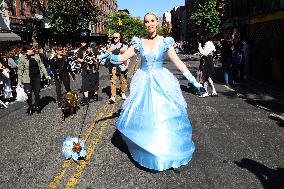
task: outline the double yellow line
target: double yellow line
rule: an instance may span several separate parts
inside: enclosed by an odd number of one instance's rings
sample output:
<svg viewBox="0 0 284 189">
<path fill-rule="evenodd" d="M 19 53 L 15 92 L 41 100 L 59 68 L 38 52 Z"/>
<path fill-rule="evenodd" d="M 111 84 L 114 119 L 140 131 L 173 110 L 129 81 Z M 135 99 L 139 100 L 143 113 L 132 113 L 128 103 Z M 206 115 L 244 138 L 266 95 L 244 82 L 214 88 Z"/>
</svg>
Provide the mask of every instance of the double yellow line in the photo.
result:
<svg viewBox="0 0 284 189">
<path fill-rule="evenodd" d="M 86 162 L 85 161 L 81 161 L 79 165 L 78 165 L 73 173 L 70 177 L 65 187 L 66 189 L 70 189 L 75 187 L 88 162 L 101 139 L 105 129 L 108 125 L 110 118 L 104 121 L 97 132 L 92 142 L 88 147 L 87 149 L 87 153 Z M 115 104 L 110 104 L 106 101 L 103 106 L 101 110 L 97 115 L 94 122 L 92 124 L 87 130 L 83 140 L 85 144 L 86 144 L 92 133 L 97 127 L 98 126 L 98 122 L 102 119 L 105 114 L 107 114 L 107 118 L 112 116 L 116 107 Z M 49 189 L 53 189 L 57 188 L 60 182 L 63 178 L 66 172 L 72 164 L 74 160 L 66 160 L 63 165 L 62 168 L 47 187 Z M 139 59 L 137 58 L 135 63 L 132 68 L 127 75 L 131 76 L 137 68 L 138 66 Z"/>
</svg>

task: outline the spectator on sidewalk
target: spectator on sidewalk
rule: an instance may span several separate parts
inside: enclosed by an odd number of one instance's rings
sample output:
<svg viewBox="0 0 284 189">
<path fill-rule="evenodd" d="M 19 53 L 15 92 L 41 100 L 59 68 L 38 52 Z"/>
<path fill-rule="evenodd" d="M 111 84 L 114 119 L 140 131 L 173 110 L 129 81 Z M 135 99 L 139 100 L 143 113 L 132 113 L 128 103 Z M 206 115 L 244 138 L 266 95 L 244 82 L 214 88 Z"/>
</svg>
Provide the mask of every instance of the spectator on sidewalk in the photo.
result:
<svg viewBox="0 0 284 189">
<path fill-rule="evenodd" d="M 9 103 L 8 101 L 13 97 L 12 94 L 11 82 L 10 77 L 10 68 L 9 70 L 8 65 L 3 62 L 3 58 L 0 63 L 0 78 L 1 88 L 0 98 L 2 95 L 2 99 L 3 99 Z"/>
<path fill-rule="evenodd" d="M 221 56 L 220 60 L 222 64 L 223 74 L 224 80 L 224 84 L 228 87 L 231 82 L 231 76 L 230 72 L 232 61 L 232 54 L 231 45 L 228 41 L 227 39 L 223 39 L 222 41 L 221 39 Z"/>
<path fill-rule="evenodd" d="M 242 69 L 240 68 L 243 68 L 243 44 L 241 40 L 240 39 L 238 34 L 234 34 L 233 36 L 232 53 L 232 69 L 233 83 L 235 84 L 239 84 L 243 75 Z"/>
<path fill-rule="evenodd" d="M 251 53 L 251 45 L 248 39 L 245 39 L 243 42 L 243 56 L 244 60 L 243 62 L 244 66 L 243 71 L 243 79 L 247 79 L 249 70 L 249 65 Z"/>
</svg>

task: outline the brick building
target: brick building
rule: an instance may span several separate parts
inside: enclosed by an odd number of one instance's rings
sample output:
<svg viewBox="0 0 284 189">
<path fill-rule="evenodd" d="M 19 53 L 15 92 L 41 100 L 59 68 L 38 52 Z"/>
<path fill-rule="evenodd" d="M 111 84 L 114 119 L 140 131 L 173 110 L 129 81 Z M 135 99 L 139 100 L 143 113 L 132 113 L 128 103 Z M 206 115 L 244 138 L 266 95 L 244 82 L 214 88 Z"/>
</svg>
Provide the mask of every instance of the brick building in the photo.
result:
<svg viewBox="0 0 284 189">
<path fill-rule="evenodd" d="M 34 21 L 31 15 L 31 2 L 26 0 L 1 0 L 1 4 L 2 14 L 6 12 L 8 20 L 9 20 L 8 25 L 11 31 L 19 35 L 24 42 L 32 42 L 32 37 L 34 29 Z"/>
<path fill-rule="evenodd" d="M 117 0 L 93 0 L 93 1 L 103 13 L 103 15 L 99 18 L 100 22 L 99 22 L 95 24 L 91 24 L 90 28 L 91 30 L 91 36 L 107 36 L 109 32 L 105 31 L 106 20 L 106 16 L 107 17 L 109 13 L 114 13 L 118 11 L 118 7 Z"/>
</svg>

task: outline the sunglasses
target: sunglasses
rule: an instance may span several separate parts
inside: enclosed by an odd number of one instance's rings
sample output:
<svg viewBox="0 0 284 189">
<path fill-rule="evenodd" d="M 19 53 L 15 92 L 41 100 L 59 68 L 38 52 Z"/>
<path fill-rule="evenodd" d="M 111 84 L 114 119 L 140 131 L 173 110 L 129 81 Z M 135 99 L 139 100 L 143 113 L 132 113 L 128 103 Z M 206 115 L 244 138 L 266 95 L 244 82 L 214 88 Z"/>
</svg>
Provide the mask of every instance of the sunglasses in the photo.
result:
<svg viewBox="0 0 284 189">
<path fill-rule="evenodd" d="M 120 37 L 113 37 L 113 39 L 118 39 Z"/>
</svg>

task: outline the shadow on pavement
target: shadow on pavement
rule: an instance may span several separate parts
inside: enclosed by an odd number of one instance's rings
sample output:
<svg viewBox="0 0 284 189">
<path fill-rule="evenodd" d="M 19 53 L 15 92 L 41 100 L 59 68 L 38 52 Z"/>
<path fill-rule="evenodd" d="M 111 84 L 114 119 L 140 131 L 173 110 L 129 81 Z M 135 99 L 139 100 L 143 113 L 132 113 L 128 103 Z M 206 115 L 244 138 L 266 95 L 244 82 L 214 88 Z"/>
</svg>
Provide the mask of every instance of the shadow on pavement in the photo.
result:
<svg viewBox="0 0 284 189">
<path fill-rule="evenodd" d="M 125 142 L 123 140 L 121 134 L 118 130 L 116 130 L 113 135 L 111 139 L 111 142 L 114 146 L 127 155 L 130 160 L 135 166 L 136 167 L 146 172 L 153 173 L 157 173 L 159 172 L 149 169 L 148 169 L 144 167 L 143 167 L 136 162 L 132 157 Z"/>
<path fill-rule="evenodd" d="M 284 188 L 284 169 L 282 168 L 273 169 L 269 168 L 262 164 L 250 159 L 244 158 L 239 162 L 235 161 L 234 163 L 238 166 L 244 169 L 246 169 L 255 175 L 260 181 L 264 189 L 271 189 Z"/>
<path fill-rule="evenodd" d="M 191 85 L 187 86 L 183 85 L 180 85 L 181 90 L 184 92 L 190 93 L 195 95 L 199 95 L 197 93 L 198 91 Z"/>
<path fill-rule="evenodd" d="M 282 103 L 275 99 L 276 100 L 263 100 L 255 99 L 257 100 L 251 99 L 247 99 L 244 101 L 251 105 L 255 106 L 255 107 L 263 109 L 267 111 L 271 111 L 276 113 L 280 113 L 280 114 L 284 112 L 284 108 L 283 103 Z"/>
<path fill-rule="evenodd" d="M 96 121 L 96 123 L 110 119 L 119 117 L 120 113 L 122 109 L 120 109 L 116 112 L 115 112 L 110 116 L 105 117 L 100 119 Z"/>
<path fill-rule="evenodd" d="M 45 109 L 43 108 L 52 102 L 56 103 L 56 99 L 50 96 L 45 96 L 41 98 L 40 101 L 41 109 Z"/>
<path fill-rule="evenodd" d="M 218 91 L 218 93 L 228 97 L 231 98 L 236 98 L 236 97 L 240 98 L 245 99 L 245 102 L 256 107 L 260 108 L 277 113 L 284 113 L 284 93 L 279 90 L 279 88 L 272 88 L 274 87 L 267 84 L 265 84 L 253 79 L 247 79 L 242 81 L 239 85 L 231 85 L 231 88 L 235 91 L 231 91 L 223 93 Z M 214 68 L 214 75 L 213 79 L 214 83 L 217 83 L 223 85 L 223 71 L 221 66 L 219 66 Z M 271 99 L 267 99 L 268 96 Z"/>
</svg>

